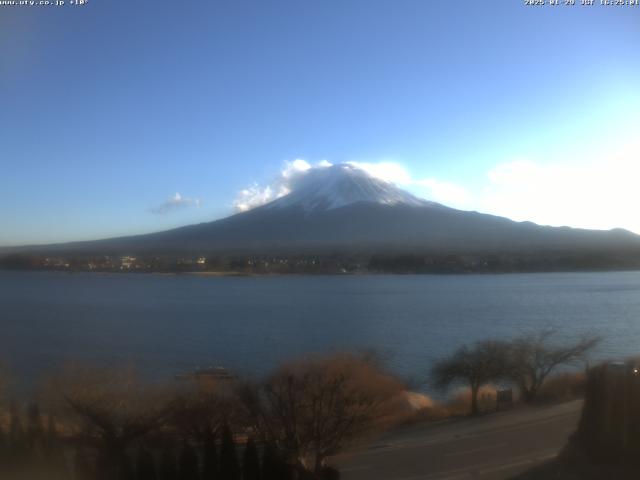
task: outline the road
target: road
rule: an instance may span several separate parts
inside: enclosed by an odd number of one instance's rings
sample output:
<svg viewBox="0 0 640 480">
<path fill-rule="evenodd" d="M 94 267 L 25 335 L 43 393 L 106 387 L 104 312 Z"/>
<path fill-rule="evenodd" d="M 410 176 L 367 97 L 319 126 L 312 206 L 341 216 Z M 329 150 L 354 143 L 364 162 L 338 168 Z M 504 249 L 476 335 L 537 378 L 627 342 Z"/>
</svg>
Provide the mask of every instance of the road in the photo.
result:
<svg viewBox="0 0 640 480">
<path fill-rule="evenodd" d="M 352 454 L 335 459 L 344 480 L 454 480 L 473 479 L 492 480 L 507 479 L 545 460 L 555 457 L 576 427 L 582 404 L 581 400 L 545 407 L 526 407 L 473 419 L 462 419 L 407 428 L 391 433 L 365 448 Z"/>
</svg>

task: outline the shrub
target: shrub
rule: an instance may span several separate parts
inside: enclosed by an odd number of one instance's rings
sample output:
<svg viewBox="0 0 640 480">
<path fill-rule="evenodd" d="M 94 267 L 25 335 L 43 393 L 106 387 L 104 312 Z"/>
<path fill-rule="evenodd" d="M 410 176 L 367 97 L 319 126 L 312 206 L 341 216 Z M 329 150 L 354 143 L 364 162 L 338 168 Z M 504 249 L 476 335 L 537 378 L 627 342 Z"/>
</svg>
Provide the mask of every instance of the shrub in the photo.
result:
<svg viewBox="0 0 640 480">
<path fill-rule="evenodd" d="M 184 444 L 180 452 L 178 463 L 179 476 L 180 480 L 198 480 L 199 476 L 198 459 L 195 449 L 189 444 Z"/>
<path fill-rule="evenodd" d="M 538 394 L 536 401 L 541 403 L 552 402 L 559 402 L 578 398 L 584 395 L 586 382 L 586 376 L 584 372 L 574 372 L 561 374 L 551 377 L 544 383 Z"/>
<path fill-rule="evenodd" d="M 327 357 L 310 359 L 283 365 L 261 385 L 245 388 L 240 395 L 254 428 L 282 452 L 297 467 L 318 473 L 327 457 L 341 451 L 345 446 L 378 428 L 388 420 L 392 400 L 403 391 L 402 385 L 392 377 L 379 369 L 377 365 L 362 358 L 351 355 L 335 355 Z"/>
<path fill-rule="evenodd" d="M 136 462 L 137 480 L 157 480 L 157 476 L 154 459 L 152 455 L 148 450 L 144 448 L 140 448 L 137 458 Z"/>
<path fill-rule="evenodd" d="M 260 480 L 260 462 L 256 445 L 252 438 L 249 438 L 245 447 L 243 458 L 243 480 Z"/>
<path fill-rule="evenodd" d="M 235 446 L 232 433 L 229 426 L 224 426 L 222 433 L 222 439 L 220 453 L 220 478 L 223 480 L 240 480 L 240 470 Z"/>
</svg>

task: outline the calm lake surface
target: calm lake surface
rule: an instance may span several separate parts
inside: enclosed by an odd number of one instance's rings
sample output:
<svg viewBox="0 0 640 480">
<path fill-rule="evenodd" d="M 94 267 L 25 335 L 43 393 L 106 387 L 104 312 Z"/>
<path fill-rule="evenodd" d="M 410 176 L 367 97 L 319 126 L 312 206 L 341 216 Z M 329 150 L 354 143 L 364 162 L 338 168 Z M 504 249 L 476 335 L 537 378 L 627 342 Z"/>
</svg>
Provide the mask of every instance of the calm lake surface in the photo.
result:
<svg viewBox="0 0 640 480">
<path fill-rule="evenodd" d="M 452 351 L 462 343 L 481 339 L 509 337 L 537 327 L 558 326 L 563 336 L 571 338 L 590 330 L 606 336 L 595 356 L 612 358 L 640 352 L 640 272 L 429 276 L 299 276 L 277 277 L 206 277 L 189 275 L 106 274 L 34 272 L 0 272 L 0 359 L 8 364 L 14 378 L 32 381 L 55 368 L 74 362 L 104 365 L 133 364 L 149 378 L 159 379 L 200 366 L 221 365 L 238 372 L 260 376 L 282 360 L 312 352 L 375 349 L 388 355 L 391 368 L 407 378 L 422 379 L 433 360 Z"/>
</svg>

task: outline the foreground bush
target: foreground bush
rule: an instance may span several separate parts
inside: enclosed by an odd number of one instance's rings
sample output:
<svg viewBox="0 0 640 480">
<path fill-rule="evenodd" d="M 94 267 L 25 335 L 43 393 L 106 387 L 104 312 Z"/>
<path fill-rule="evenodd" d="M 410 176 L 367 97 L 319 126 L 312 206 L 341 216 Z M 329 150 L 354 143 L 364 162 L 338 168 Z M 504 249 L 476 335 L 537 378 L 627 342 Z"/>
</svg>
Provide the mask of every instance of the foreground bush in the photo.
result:
<svg viewBox="0 0 640 480">
<path fill-rule="evenodd" d="M 3 417 L 0 409 L 0 479 L 5 480 L 179 480 L 267 480 L 338 479 L 340 472 L 326 465 L 327 458 L 369 434 L 383 428 L 396 418 L 400 405 L 406 405 L 402 385 L 370 359 L 346 354 L 309 359 L 284 365 L 262 382 L 240 385 L 237 381 L 191 382 L 176 384 L 169 388 L 140 383 L 132 371 L 86 368 L 69 370 L 51 380 L 43 395 L 49 409 L 60 412 L 60 423 L 51 414 L 43 415 L 36 404 L 26 406 L 14 404 Z"/>
<path fill-rule="evenodd" d="M 283 366 L 261 384 L 244 386 L 241 398 L 252 426 L 268 443 L 273 445 L 285 455 L 287 461 L 299 471 L 310 471 L 319 477 L 324 470 L 326 458 L 342 451 L 346 446 L 382 426 L 390 416 L 393 401 L 402 391 L 401 384 L 378 368 L 375 364 L 362 358 L 350 355 L 337 355 L 330 357 L 316 358 Z"/>
</svg>

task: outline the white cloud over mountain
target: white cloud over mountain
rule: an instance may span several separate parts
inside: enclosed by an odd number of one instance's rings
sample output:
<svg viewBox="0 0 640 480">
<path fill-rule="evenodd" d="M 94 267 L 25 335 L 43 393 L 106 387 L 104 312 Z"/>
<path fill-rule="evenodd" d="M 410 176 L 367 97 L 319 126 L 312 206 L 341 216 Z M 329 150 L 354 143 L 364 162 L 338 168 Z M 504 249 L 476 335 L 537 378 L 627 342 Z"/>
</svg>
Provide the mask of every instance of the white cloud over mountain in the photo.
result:
<svg viewBox="0 0 640 480">
<path fill-rule="evenodd" d="M 640 201 L 640 143 L 628 145 L 612 151 L 597 151 L 585 156 L 576 152 L 571 158 L 538 160 L 529 158 L 516 158 L 498 163 L 491 168 L 480 179 L 467 179 L 463 182 L 451 182 L 432 177 L 420 178 L 413 175 L 401 163 L 392 161 L 374 162 L 345 162 L 362 169 L 378 178 L 392 183 L 418 196 L 456 208 L 494 214 L 520 221 L 527 220 L 546 225 L 601 229 L 621 227 L 640 233 L 640 215 L 636 212 Z M 265 185 L 255 184 L 239 192 L 233 206 L 239 211 L 246 211 L 286 195 L 291 191 L 296 178 L 314 168 L 321 168 L 332 165 L 327 160 L 314 164 L 302 159 L 287 162 L 275 181 Z"/>
<path fill-rule="evenodd" d="M 350 161 L 344 162 L 366 171 L 371 175 L 377 178 L 394 184 L 402 188 L 408 189 L 419 196 L 455 207 L 464 208 L 469 200 L 467 192 L 460 186 L 431 178 L 415 179 L 404 166 L 397 162 L 390 161 L 374 162 L 365 162 Z M 235 209 L 240 212 L 253 209 L 290 193 L 297 178 L 313 168 L 324 168 L 333 164 L 325 159 L 313 165 L 304 159 L 297 159 L 286 163 L 279 175 L 271 183 L 264 185 L 255 183 L 239 192 L 234 202 Z"/>
<path fill-rule="evenodd" d="M 297 159 L 292 161 L 286 162 L 284 167 L 278 176 L 270 183 L 266 185 L 262 185 L 255 183 L 239 192 L 238 193 L 233 203 L 234 208 L 240 212 L 247 211 L 270 202 L 291 192 L 293 182 L 298 176 L 303 174 L 312 168 L 324 168 L 332 164 L 324 160 L 313 166 L 305 160 L 301 159 Z"/>
</svg>

